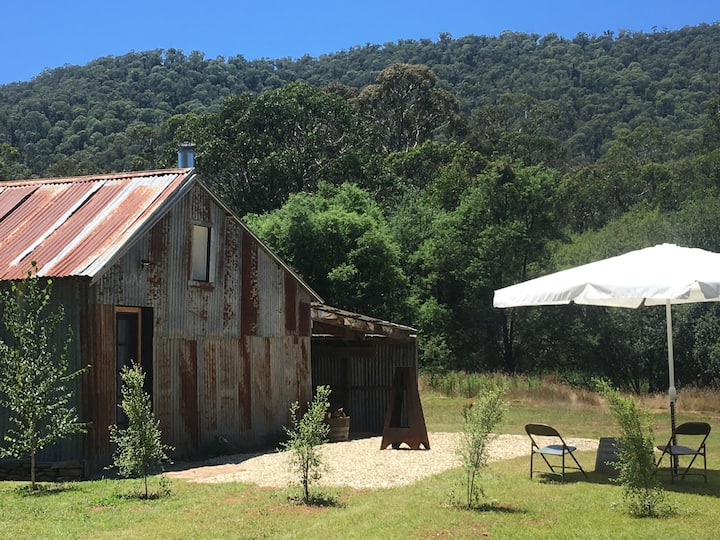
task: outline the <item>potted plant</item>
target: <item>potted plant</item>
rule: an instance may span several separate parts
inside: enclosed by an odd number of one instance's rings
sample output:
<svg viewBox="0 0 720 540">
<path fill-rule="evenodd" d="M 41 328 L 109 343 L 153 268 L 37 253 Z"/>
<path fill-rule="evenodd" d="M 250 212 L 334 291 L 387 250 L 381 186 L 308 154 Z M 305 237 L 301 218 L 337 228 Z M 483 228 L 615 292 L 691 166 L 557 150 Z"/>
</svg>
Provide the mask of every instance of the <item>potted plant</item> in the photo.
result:
<svg viewBox="0 0 720 540">
<path fill-rule="evenodd" d="M 349 437 L 349 432 L 350 416 L 341 408 L 326 413 L 325 421 L 330 427 L 328 434 L 328 441 L 331 442 L 347 441 Z"/>
</svg>

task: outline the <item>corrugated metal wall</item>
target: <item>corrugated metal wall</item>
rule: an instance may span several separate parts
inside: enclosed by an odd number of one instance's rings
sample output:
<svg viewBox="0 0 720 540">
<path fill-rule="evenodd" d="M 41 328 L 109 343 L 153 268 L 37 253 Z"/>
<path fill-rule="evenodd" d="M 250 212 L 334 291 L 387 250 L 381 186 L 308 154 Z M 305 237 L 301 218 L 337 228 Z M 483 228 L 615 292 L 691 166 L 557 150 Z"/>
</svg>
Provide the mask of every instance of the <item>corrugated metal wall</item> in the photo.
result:
<svg viewBox="0 0 720 540">
<path fill-rule="evenodd" d="M 118 261 L 93 287 L 93 299 L 97 304 L 95 326 L 104 333 L 97 336 L 94 351 L 101 366 L 97 371 L 103 379 L 114 371 L 114 328 L 105 328 L 106 313 L 119 305 L 151 307 L 154 319 L 153 356 L 154 407 L 166 442 L 176 448 L 175 457 L 194 456 L 215 445 L 218 437 L 224 438 L 232 448 L 260 444 L 281 434 L 291 401 L 307 400 L 310 393 L 310 295 L 243 227 L 214 202 L 204 189 L 196 187 Z M 190 228 L 193 223 L 211 227 L 211 284 L 189 281 Z M 97 409 L 93 417 L 99 422 L 107 421 L 105 409 Z M 141 259 L 149 260 L 149 266 L 141 267 Z M 113 376 L 112 394 L 110 401 L 115 399 Z M 102 381 L 94 380 L 93 384 L 104 386 Z"/>
<path fill-rule="evenodd" d="M 319 385 L 329 385 L 331 389 L 331 405 L 333 409 L 341 407 L 351 416 L 350 430 L 354 432 L 382 433 L 390 389 L 392 385 L 395 367 L 416 367 L 416 342 L 399 342 L 386 339 L 371 339 L 360 342 L 344 342 L 336 340 L 316 338 L 313 342 L 312 357 L 312 382 L 313 388 Z"/>
<path fill-rule="evenodd" d="M 55 280 L 52 287 L 53 293 L 49 310 L 56 312 L 59 306 L 63 306 L 65 313 L 65 319 L 59 326 L 57 333 L 51 337 L 49 345 L 59 352 L 63 350 L 68 328 L 72 331 L 73 335 L 68 350 L 68 368 L 70 372 L 80 369 L 85 365 L 81 360 L 84 356 L 81 352 L 83 334 L 81 330 L 81 321 L 86 317 L 84 309 L 84 294 L 85 288 L 82 280 Z M 41 450 L 37 456 L 38 461 L 57 461 L 71 458 L 76 458 L 82 453 L 83 435 L 73 435 Z M 83 391 L 83 380 L 90 375 L 85 374 L 71 381 L 68 385 L 75 393 L 77 397 L 76 408 L 81 421 L 85 420 L 83 405 L 85 398 Z M 0 434 L 4 433 L 10 425 L 9 418 L 9 411 L 0 410 Z M 0 324 L 0 338 L 7 340 L 7 336 L 3 335 L 3 328 Z"/>
</svg>

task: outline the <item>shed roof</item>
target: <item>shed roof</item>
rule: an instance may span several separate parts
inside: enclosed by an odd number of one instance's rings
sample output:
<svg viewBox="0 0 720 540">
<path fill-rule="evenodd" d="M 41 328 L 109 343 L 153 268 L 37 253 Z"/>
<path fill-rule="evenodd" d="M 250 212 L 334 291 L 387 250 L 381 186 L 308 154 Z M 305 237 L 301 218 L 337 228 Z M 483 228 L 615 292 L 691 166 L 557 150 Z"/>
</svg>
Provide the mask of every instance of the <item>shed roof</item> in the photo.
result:
<svg viewBox="0 0 720 540">
<path fill-rule="evenodd" d="M 31 269 L 31 262 L 37 262 L 37 275 L 47 277 L 98 277 L 141 235 L 148 231 L 194 186 L 199 184 L 193 168 L 129 172 L 62 178 L 0 181 L 0 281 L 23 279 Z M 293 275 L 315 300 L 322 299 L 228 209 L 222 206 L 280 264 Z M 217 203 L 223 205 L 211 192 Z"/>
<path fill-rule="evenodd" d="M 311 311 L 313 323 L 313 336 L 321 335 L 344 338 L 350 337 L 363 339 L 370 338 L 390 338 L 405 341 L 410 341 L 416 338 L 417 330 L 411 327 L 344 310 L 317 302 L 312 304 Z"/>
<path fill-rule="evenodd" d="M 174 170 L 123 173 L 67 178 L 41 179 L 0 182 L 0 280 L 23 279 L 31 268 L 32 260 L 38 264 L 38 275 L 52 277 L 93 277 L 115 258 L 133 238 L 151 226 L 177 198 L 186 192 L 192 184 L 192 168 Z"/>
</svg>

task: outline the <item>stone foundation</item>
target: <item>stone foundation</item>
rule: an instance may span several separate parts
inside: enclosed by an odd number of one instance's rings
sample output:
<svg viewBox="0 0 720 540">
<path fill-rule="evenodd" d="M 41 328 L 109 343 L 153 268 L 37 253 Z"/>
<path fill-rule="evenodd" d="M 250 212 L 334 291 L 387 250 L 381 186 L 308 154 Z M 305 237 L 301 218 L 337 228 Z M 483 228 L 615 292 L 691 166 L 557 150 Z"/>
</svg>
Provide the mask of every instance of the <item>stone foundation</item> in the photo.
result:
<svg viewBox="0 0 720 540">
<path fill-rule="evenodd" d="M 79 461 L 50 462 L 36 462 L 36 482 L 66 482 L 83 480 L 84 476 L 84 465 Z M 29 481 L 31 468 L 29 461 L 0 461 L 0 481 Z"/>
</svg>

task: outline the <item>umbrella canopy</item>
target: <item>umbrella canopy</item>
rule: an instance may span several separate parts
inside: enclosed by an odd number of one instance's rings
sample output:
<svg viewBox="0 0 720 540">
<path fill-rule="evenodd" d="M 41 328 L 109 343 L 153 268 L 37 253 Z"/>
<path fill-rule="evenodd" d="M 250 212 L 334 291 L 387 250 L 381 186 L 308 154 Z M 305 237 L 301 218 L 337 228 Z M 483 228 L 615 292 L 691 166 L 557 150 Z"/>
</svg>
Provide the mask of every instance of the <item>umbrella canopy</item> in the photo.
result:
<svg viewBox="0 0 720 540">
<path fill-rule="evenodd" d="M 494 306 L 501 308 L 524 306 L 557 305 L 573 303 L 589 305 L 635 308 L 645 305 L 666 305 L 669 381 L 669 395 L 671 403 L 672 423 L 674 429 L 674 404 L 676 397 L 672 335 L 671 304 L 720 301 L 720 254 L 696 248 L 681 247 L 673 244 L 662 244 L 565 270 L 494 291 Z"/>
<path fill-rule="evenodd" d="M 670 244 L 662 244 L 565 270 L 495 291 L 494 306 L 501 308 L 575 303 L 580 304 L 634 308 L 644 305 L 658 305 L 714 301 L 720 301 L 720 254 L 699 249 L 682 247 Z"/>
</svg>

